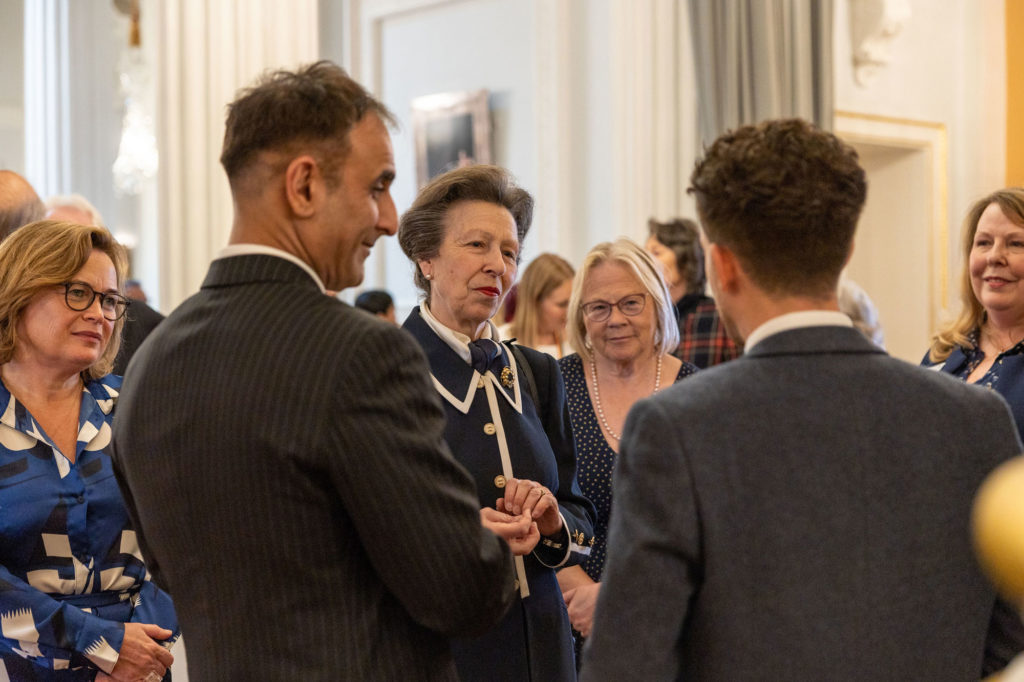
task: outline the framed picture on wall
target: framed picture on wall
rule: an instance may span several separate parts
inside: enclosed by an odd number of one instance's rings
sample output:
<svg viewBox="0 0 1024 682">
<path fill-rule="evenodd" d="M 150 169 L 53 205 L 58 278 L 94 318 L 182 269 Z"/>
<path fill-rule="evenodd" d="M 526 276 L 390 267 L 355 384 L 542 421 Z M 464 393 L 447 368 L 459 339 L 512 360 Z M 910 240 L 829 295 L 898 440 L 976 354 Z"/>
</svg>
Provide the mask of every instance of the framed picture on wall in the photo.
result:
<svg viewBox="0 0 1024 682">
<path fill-rule="evenodd" d="M 478 90 L 469 92 L 442 93 L 415 98 L 412 102 L 412 115 L 417 173 L 417 186 L 422 187 L 434 176 L 452 169 L 476 163 L 491 163 L 491 123 L 488 106 L 488 90 Z"/>
</svg>

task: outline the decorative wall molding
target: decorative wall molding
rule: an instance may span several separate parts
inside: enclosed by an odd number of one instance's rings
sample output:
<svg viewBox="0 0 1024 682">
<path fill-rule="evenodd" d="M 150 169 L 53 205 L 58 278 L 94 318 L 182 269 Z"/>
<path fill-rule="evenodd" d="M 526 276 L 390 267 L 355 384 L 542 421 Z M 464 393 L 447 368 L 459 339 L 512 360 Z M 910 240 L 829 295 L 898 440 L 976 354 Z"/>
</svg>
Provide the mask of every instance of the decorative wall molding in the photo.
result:
<svg viewBox="0 0 1024 682">
<path fill-rule="evenodd" d="M 843 111 L 836 111 L 834 115 L 834 133 L 846 141 L 896 149 L 923 150 L 929 158 L 931 171 L 929 183 L 931 190 L 931 238 L 928 250 L 931 267 L 931 325 L 934 329 L 941 317 L 949 313 L 949 255 L 948 180 L 949 173 L 948 156 L 948 136 L 946 126 L 941 123 Z"/>
<path fill-rule="evenodd" d="M 851 37 L 853 53 L 855 80 L 861 86 L 868 86 L 880 70 L 891 62 L 891 45 L 911 17 L 911 8 L 909 0 L 849 0 Z"/>
</svg>

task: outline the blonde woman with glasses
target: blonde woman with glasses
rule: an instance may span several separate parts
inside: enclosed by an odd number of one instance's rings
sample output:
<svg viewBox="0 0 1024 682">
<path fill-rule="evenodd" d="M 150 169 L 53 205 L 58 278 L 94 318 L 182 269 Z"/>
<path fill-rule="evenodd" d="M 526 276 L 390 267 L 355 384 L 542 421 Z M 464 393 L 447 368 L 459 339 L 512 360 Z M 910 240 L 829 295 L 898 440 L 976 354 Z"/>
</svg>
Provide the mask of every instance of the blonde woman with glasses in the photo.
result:
<svg viewBox="0 0 1024 682">
<path fill-rule="evenodd" d="M 672 301 L 660 268 L 646 251 L 628 239 L 598 244 L 589 252 L 575 277 L 569 306 L 568 341 L 576 353 L 559 360 L 565 384 L 572 427 L 577 449 L 579 483 L 584 495 L 593 502 L 598 512 L 590 556 L 581 564 L 563 569 L 558 575 L 574 629 L 584 637 L 589 636 L 606 553 L 607 528 L 611 510 L 612 474 L 627 413 L 635 402 L 652 395 L 697 371 L 696 367 L 671 356 L 680 340 Z"/>
</svg>

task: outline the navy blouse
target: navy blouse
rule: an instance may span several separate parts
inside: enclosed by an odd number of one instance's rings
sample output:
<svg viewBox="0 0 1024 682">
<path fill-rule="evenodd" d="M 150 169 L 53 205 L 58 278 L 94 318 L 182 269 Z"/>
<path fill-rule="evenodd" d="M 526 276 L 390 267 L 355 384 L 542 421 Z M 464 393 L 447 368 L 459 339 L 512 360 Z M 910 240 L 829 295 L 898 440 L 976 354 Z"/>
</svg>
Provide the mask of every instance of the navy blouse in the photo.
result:
<svg viewBox="0 0 1024 682">
<path fill-rule="evenodd" d="M 155 623 L 175 633 L 165 644 L 169 647 L 178 636 L 177 619 L 169 596 L 150 582 L 107 452 L 111 439 L 111 421 L 122 378 L 112 375 L 88 382 L 82 392 L 75 462 L 64 456 L 23 405 L 18 402 L 0 380 L 0 614 L 0 680 L 92 680 L 98 670 L 111 671 L 123 641 L 125 622 Z"/>
<path fill-rule="evenodd" d="M 1024 340 L 1000 353 L 986 374 L 977 381 L 976 385 L 987 387 L 999 393 L 1009 405 L 1018 429 L 1019 436 L 1024 442 Z M 978 329 L 968 335 L 970 347 L 955 347 L 945 362 L 931 363 L 927 352 L 922 361 L 922 365 L 951 375 L 965 381 L 972 371 L 981 363 L 985 356 L 984 352 L 980 349 Z"/>
</svg>

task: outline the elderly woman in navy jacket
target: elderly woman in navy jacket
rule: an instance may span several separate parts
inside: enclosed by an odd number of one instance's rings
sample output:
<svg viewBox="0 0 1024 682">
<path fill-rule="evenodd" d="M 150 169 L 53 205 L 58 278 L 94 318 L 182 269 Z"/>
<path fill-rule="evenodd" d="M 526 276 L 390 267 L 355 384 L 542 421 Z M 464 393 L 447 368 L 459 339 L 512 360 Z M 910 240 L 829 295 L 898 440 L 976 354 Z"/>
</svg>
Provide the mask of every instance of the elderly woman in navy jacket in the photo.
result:
<svg viewBox="0 0 1024 682">
<path fill-rule="evenodd" d="M 533 197 L 517 186 L 506 170 L 494 166 L 478 165 L 450 171 L 428 184 L 401 220 L 398 240 L 415 267 L 415 281 L 426 297 L 403 324 L 427 353 L 434 385 L 442 397 L 448 420 L 445 437 L 454 455 L 476 479 L 483 523 L 503 536 L 501 520 L 528 514 L 535 522 L 528 536 L 506 537 L 515 552 L 520 597 L 498 627 L 478 638 L 452 643 L 459 674 L 463 680 L 575 680 L 571 629 L 554 570 L 583 560 L 593 541 L 593 506 L 581 495 L 576 479 L 576 458 L 562 380 L 555 359 L 530 349 L 501 342 L 491 320 L 516 277 L 522 241 L 532 220 Z"/>
</svg>

